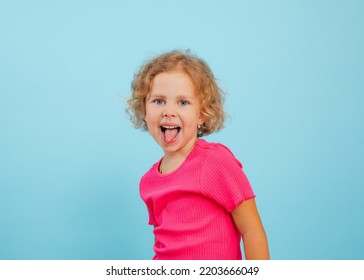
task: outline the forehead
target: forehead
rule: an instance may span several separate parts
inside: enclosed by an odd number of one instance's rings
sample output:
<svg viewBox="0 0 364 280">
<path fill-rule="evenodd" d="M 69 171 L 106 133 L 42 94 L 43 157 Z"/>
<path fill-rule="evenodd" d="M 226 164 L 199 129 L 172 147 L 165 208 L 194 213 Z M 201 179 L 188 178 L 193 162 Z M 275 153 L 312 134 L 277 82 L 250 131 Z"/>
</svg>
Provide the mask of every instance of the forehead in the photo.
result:
<svg viewBox="0 0 364 280">
<path fill-rule="evenodd" d="M 193 83 L 190 77 L 186 73 L 179 71 L 174 71 L 172 72 L 164 72 L 157 74 L 154 78 L 151 83 L 151 90 L 150 94 L 177 94 L 190 95 L 195 96 L 195 91 Z"/>
</svg>

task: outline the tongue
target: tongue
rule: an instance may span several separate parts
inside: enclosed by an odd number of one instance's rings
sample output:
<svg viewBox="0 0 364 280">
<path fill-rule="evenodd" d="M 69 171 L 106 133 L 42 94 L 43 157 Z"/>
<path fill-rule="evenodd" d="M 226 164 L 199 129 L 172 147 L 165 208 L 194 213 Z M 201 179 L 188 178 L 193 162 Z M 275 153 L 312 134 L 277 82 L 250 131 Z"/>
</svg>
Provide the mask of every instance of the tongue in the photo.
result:
<svg viewBox="0 0 364 280">
<path fill-rule="evenodd" d="M 174 142 L 173 141 L 176 136 L 178 132 L 178 129 L 166 129 L 165 132 L 165 141 L 168 143 Z"/>
</svg>

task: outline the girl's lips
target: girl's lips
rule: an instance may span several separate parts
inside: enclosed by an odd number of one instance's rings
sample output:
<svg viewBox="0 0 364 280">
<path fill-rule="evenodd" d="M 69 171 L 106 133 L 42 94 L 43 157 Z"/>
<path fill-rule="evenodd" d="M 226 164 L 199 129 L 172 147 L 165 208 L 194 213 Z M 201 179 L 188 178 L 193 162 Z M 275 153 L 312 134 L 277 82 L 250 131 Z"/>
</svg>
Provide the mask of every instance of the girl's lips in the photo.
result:
<svg viewBox="0 0 364 280">
<path fill-rule="evenodd" d="M 165 129 L 163 130 L 168 129 L 176 129 L 180 127 L 178 126 L 170 126 L 165 125 L 161 126 L 161 129 Z"/>
</svg>

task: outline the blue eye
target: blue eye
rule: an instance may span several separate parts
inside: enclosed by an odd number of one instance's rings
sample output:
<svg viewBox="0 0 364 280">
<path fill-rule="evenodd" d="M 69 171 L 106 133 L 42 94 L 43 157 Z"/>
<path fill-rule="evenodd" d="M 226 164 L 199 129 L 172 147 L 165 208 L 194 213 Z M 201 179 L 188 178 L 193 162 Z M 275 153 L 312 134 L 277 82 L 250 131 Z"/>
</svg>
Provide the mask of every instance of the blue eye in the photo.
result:
<svg viewBox="0 0 364 280">
<path fill-rule="evenodd" d="M 180 100 L 179 103 L 181 106 L 186 106 L 190 104 L 190 102 L 186 100 Z"/>
<path fill-rule="evenodd" d="M 164 100 L 162 99 L 156 99 L 152 102 L 158 105 L 163 105 L 164 104 Z"/>
</svg>

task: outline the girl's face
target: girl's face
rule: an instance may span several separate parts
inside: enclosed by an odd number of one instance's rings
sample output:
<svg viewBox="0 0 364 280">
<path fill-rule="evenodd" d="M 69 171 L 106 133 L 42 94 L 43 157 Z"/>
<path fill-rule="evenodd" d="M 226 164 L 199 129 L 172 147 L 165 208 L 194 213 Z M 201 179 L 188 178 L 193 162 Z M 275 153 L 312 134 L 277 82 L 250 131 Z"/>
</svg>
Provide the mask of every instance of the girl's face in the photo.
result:
<svg viewBox="0 0 364 280">
<path fill-rule="evenodd" d="M 201 117 L 201 111 L 200 102 L 195 93 L 194 87 L 192 82 L 188 75 L 183 72 L 177 71 L 172 72 L 163 72 L 155 76 L 152 82 L 151 93 L 147 96 L 145 118 L 149 132 L 155 140 L 162 148 L 166 155 L 173 155 L 177 153 L 185 157 L 192 148 L 197 138 L 198 125 L 202 125 L 203 121 Z"/>
</svg>

